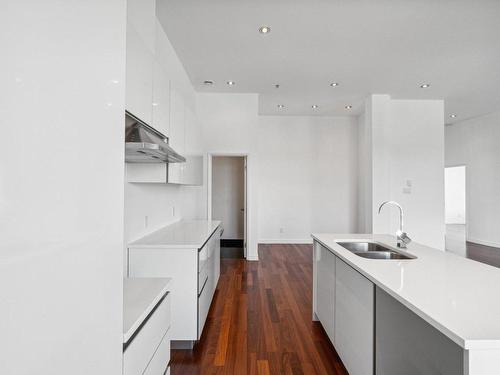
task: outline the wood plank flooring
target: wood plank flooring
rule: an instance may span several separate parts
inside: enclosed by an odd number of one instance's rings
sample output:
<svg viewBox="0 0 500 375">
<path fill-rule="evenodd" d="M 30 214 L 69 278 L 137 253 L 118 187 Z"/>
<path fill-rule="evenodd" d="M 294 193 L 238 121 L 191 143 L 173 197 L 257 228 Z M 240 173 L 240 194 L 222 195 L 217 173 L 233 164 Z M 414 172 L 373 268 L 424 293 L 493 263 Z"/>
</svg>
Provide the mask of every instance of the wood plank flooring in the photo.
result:
<svg viewBox="0 0 500 375">
<path fill-rule="evenodd" d="M 193 351 L 183 350 L 172 350 L 171 375 L 209 374 L 247 374 L 251 375 L 278 374 L 325 374 L 346 375 L 347 372 L 319 323 L 311 321 L 312 299 L 312 245 L 259 245 L 259 262 L 249 262 L 239 259 L 222 259 L 221 275 L 202 338 Z"/>
</svg>

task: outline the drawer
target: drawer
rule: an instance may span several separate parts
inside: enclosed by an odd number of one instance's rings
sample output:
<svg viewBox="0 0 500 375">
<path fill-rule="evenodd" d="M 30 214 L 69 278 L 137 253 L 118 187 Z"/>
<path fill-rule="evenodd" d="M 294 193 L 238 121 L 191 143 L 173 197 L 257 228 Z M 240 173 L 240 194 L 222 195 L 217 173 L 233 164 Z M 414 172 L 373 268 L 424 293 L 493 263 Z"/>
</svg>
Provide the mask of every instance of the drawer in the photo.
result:
<svg viewBox="0 0 500 375">
<path fill-rule="evenodd" d="M 198 276 L 198 288 L 197 293 L 199 296 L 201 292 L 208 277 L 209 269 L 208 265 L 207 267 L 206 265 L 200 272 Z"/>
<path fill-rule="evenodd" d="M 169 292 L 164 298 L 138 331 L 129 341 L 124 350 L 123 359 L 123 375 L 138 375 L 143 374 L 154 354 L 161 343 L 170 326 L 171 316 L 171 296 Z"/>
<path fill-rule="evenodd" d="M 210 291 L 208 285 L 208 280 L 198 298 L 198 341 L 201 337 L 202 333 L 208 314 L 211 302 L 212 293 Z"/>
<path fill-rule="evenodd" d="M 144 373 L 144 375 L 163 375 L 166 371 L 170 361 L 170 329 L 165 335 L 162 340 L 154 355 Z"/>
<path fill-rule="evenodd" d="M 199 250 L 198 255 L 198 272 L 200 272 L 206 267 L 208 260 L 208 254 L 209 242 L 208 242 Z"/>
</svg>

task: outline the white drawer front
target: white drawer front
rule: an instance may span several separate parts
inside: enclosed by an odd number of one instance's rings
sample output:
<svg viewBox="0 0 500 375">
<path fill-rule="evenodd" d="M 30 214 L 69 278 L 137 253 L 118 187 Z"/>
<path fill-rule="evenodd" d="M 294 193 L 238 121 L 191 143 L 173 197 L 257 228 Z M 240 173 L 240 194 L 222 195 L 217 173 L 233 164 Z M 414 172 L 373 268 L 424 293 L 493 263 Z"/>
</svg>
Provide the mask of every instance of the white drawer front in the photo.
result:
<svg viewBox="0 0 500 375">
<path fill-rule="evenodd" d="M 200 339 L 202 334 L 203 328 L 205 324 L 210 307 L 212 294 L 209 290 L 206 285 L 203 289 L 201 294 L 198 298 L 198 339 Z M 207 283 L 208 285 L 208 280 Z"/>
<path fill-rule="evenodd" d="M 170 326 L 171 316 L 171 298 L 169 293 L 163 300 L 136 335 L 132 337 L 130 344 L 125 349 L 123 357 L 123 375 L 141 375 L 145 370 L 167 331 Z"/>
<path fill-rule="evenodd" d="M 198 255 L 198 272 L 200 272 L 207 266 L 208 258 L 208 251 L 209 245 L 208 247 L 209 242 L 208 242 L 199 250 Z"/>
<path fill-rule="evenodd" d="M 170 329 L 164 336 L 160 345 L 156 351 L 147 368 L 143 375 L 163 375 L 168 367 L 170 359 Z"/>
<path fill-rule="evenodd" d="M 209 269 L 209 267 L 204 267 L 200 272 L 198 276 L 198 295 L 200 294 L 204 286 L 206 280 L 207 280 Z"/>
</svg>

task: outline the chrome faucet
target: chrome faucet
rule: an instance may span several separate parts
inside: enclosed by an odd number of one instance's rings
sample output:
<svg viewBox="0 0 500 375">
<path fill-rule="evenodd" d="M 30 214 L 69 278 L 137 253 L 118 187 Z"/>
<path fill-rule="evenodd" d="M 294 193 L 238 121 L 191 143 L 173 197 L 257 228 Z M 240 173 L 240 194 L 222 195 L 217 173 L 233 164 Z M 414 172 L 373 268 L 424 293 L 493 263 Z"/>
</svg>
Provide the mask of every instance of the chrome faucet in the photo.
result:
<svg viewBox="0 0 500 375">
<path fill-rule="evenodd" d="M 411 242 L 411 238 L 407 235 L 407 233 L 403 231 L 403 223 L 404 215 L 403 208 L 397 202 L 393 201 L 384 201 L 380 206 L 378 212 L 380 214 L 382 207 L 387 204 L 391 204 L 396 206 L 399 208 L 400 214 L 400 224 L 399 229 L 396 234 L 397 236 L 397 247 L 404 249 L 408 246 L 405 246 Z"/>
</svg>

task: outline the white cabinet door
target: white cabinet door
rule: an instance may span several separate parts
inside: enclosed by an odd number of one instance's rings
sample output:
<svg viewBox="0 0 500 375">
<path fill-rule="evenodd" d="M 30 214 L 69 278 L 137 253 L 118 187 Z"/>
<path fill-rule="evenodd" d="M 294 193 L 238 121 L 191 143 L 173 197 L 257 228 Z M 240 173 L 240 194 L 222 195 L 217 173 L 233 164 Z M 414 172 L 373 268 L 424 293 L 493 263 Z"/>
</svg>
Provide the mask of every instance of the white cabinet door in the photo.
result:
<svg viewBox="0 0 500 375">
<path fill-rule="evenodd" d="M 220 228 L 215 232 L 214 237 L 215 246 L 214 263 L 214 272 L 213 270 L 214 278 L 214 290 L 216 289 L 220 274 L 220 241 L 222 233 L 222 228 L 218 227 Z"/>
<path fill-rule="evenodd" d="M 136 30 L 144 45 L 148 48 L 151 53 L 154 52 L 155 42 L 155 31 L 156 9 L 156 0 L 127 0 L 127 23 L 131 25 Z"/>
<path fill-rule="evenodd" d="M 185 109 L 184 98 L 181 92 L 177 89 L 173 83 L 170 86 L 170 126 L 169 145 L 176 151 L 182 155 L 185 150 Z"/>
<path fill-rule="evenodd" d="M 373 374 L 374 368 L 374 284 L 337 257 L 336 261 L 335 306 L 335 347 L 341 359 L 350 375 L 362 375 Z"/>
<path fill-rule="evenodd" d="M 169 136 L 170 118 L 170 83 L 166 73 L 159 63 L 155 60 L 154 64 L 153 75 L 153 82 L 152 87 L 153 91 L 152 96 L 152 126 L 159 131 L 168 137 Z"/>
<path fill-rule="evenodd" d="M 171 83 L 170 88 L 170 124 L 169 145 L 179 154 L 184 155 L 185 147 L 185 108 L 184 99 L 181 92 Z M 183 183 L 183 175 L 185 167 L 185 163 L 170 163 L 168 166 L 168 183 L 181 184 Z"/>
<path fill-rule="evenodd" d="M 334 331 L 335 327 L 334 323 L 335 315 L 334 311 L 335 293 L 335 269 L 336 257 L 328 250 L 317 242 L 315 244 L 315 251 L 316 259 L 315 259 L 317 275 L 316 282 L 316 314 L 318 318 L 333 344 L 334 342 Z"/>
<path fill-rule="evenodd" d="M 152 118 L 152 87 L 153 65 L 153 56 L 150 50 L 146 46 L 133 26 L 127 24 L 126 72 L 126 109 L 134 115 L 148 124 L 151 124 Z"/>
</svg>

